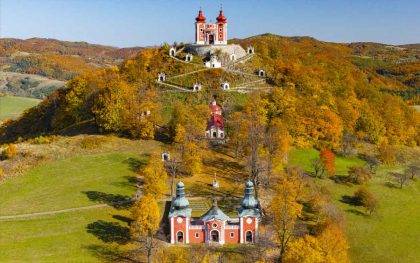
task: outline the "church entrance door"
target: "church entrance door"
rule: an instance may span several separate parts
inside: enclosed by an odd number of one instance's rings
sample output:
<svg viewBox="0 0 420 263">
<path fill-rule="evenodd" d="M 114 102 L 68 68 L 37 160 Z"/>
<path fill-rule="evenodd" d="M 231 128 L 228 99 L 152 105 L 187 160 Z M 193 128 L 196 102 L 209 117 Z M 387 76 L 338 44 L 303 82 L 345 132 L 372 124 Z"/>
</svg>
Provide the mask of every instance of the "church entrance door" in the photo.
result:
<svg viewBox="0 0 420 263">
<path fill-rule="evenodd" d="M 208 40 L 209 40 L 209 44 L 212 44 L 210 45 L 214 44 L 214 35 L 212 34 L 210 34 Z"/>
<path fill-rule="evenodd" d="M 211 233 L 211 241 L 214 242 L 219 242 L 219 232 L 216 230 L 212 230 Z"/>
</svg>

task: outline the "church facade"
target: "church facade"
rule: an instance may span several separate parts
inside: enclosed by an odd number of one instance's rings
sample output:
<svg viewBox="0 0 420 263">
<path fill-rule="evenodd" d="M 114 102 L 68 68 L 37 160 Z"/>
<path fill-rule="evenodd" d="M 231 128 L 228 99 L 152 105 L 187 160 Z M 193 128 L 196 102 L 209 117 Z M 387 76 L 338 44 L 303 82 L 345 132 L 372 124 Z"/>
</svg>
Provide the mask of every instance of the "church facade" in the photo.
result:
<svg viewBox="0 0 420 263">
<path fill-rule="evenodd" d="M 215 201 L 213 205 L 204 215 L 199 218 L 192 218 L 191 215 L 192 210 L 189 206 L 189 202 L 185 196 L 184 184 L 181 182 L 177 183 L 176 196 L 172 200 L 169 216 L 170 226 L 170 244 L 197 244 L 201 243 L 212 244 L 232 244 L 255 243 L 258 239 L 258 227 L 261 217 L 259 202 L 254 196 L 254 187 L 252 181 L 247 181 L 245 187 L 245 192 L 236 218 L 231 218 L 222 212 Z"/>
<path fill-rule="evenodd" d="M 199 10 L 198 16 L 196 18 L 195 27 L 195 44 L 200 45 L 227 45 L 227 19 L 224 15 L 223 10 L 220 10 L 219 14 L 216 19 L 216 23 L 207 23 L 206 18 L 203 11 Z"/>
</svg>

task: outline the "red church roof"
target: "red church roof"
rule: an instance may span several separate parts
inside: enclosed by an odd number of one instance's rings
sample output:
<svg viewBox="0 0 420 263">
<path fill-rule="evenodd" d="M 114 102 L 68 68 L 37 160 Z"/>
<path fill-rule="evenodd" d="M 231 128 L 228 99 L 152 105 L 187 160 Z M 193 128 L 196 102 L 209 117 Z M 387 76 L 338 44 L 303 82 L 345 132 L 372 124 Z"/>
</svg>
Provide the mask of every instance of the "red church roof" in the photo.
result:
<svg viewBox="0 0 420 263">
<path fill-rule="evenodd" d="M 224 128 L 224 124 L 223 117 L 220 115 L 212 115 L 209 120 L 207 130 L 211 129 L 211 127 L 215 127 L 219 128 L 223 130 Z"/>
<path fill-rule="evenodd" d="M 227 21 L 227 19 L 224 15 L 223 10 L 220 10 L 219 14 L 217 18 L 217 22 L 222 23 L 226 23 Z"/>
<path fill-rule="evenodd" d="M 200 9 L 197 18 L 196 16 L 196 21 L 199 22 L 205 22 L 206 19 L 204 15 L 202 10 Z"/>
</svg>

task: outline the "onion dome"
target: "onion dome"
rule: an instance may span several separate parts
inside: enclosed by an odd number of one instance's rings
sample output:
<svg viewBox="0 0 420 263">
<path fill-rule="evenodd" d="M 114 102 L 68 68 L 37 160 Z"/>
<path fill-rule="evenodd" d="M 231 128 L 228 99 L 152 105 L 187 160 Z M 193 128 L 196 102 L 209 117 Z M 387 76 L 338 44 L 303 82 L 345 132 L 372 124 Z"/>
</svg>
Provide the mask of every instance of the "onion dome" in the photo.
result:
<svg viewBox="0 0 420 263">
<path fill-rule="evenodd" d="M 196 18 L 196 22 L 205 22 L 206 19 L 204 15 L 202 10 L 200 9 L 197 17 Z"/>
<path fill-rule="evenodd" d="M 183 209 L 188 207 L 189 206 L 189 202 L 185 196 L 184 185 L 182 182 L 179 182 L 176 187 L 176 197 L 173 201 L 173 207 L 176 209 Z"/>
<path fill-rule="evenodd" d="M 258 201 L 255 199 L 254 194 L 254 188 L 253 184 L 249 179 L 246 183 L 246 186 L 243 201 L 242 199 L 241 205 L 243 209 L 253 209 L 258 207 Z"/>
<path fill-rule="evenodd" d="M 218 17 L 216 18 L 218 23 L 226 23 L 227 21 L 227 19 L 224 15 L 223 10 L 220 10 Z"/>
</svg>

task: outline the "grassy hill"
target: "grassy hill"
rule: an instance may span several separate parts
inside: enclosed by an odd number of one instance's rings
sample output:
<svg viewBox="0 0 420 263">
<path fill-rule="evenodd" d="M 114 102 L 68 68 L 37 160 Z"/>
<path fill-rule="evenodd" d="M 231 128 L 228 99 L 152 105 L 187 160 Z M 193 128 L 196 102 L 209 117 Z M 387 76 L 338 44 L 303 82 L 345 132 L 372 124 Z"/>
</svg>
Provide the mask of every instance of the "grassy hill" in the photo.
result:
<svg viewBox="0 0 420 263">
<path fill-rule="evenodd" d="M 40 101 L 41 100 L 36 99 L 20 97 L 6 96 L 0 96 L 0 123 L 2 120 L 9 119 L 15 119 L 17 118 L 27 109 L 37 105 Z"/>
</svg>

